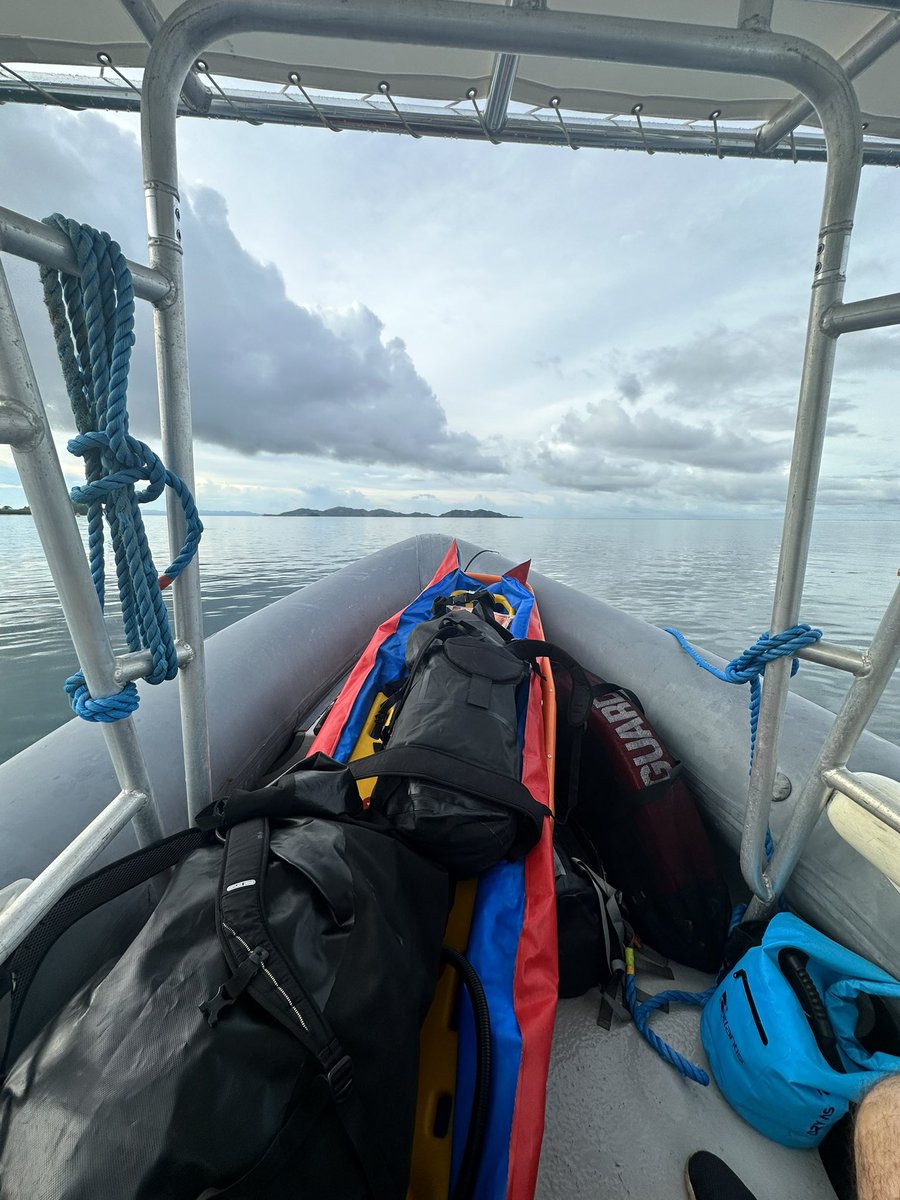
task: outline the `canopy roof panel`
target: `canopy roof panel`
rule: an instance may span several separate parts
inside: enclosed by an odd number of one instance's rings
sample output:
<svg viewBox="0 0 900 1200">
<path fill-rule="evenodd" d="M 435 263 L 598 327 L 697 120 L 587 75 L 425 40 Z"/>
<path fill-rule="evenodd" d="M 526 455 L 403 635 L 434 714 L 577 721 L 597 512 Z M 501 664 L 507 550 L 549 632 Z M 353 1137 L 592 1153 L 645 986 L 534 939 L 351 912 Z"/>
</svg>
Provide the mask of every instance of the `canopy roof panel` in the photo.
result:
<svg viewBox="0 0 900 1200">
<path fill-rule="evenodd" d="M 203 57 L 211 74 L 257 119 L 303 123 L 320 119 L 295 91 L 279 102 L 279 90 L 298 76 L 334 118 L 372 128 L 392 114 L 377 90 L 384 80 L 411 123 L 427 122 L 428 107 L 471 104 L 473 88 L 482 113 L 496 74 L 497 57 L 491 53 L 265 34 L 246 34 L 212 45 Z M 558 118 L 550 103 L 553 97 L 582 144 L 603 143 L 589 133 L 599 120 L 630 129 L 637 104 L 644 124 L 639 145 L 665 149 L 733 150 L 739 140 L 750 146 L 757 129 L 778 115 L 793 98 L 790 88 L 762 79 L 707 72 L 525 56 L 515 61 L 509 101 L 532 110 L 533 124 L 559 134 Z M 97 54 L 103 52 L 138 84 L 154 28 L 179 5 L 173 0 L 80 0 L 61 6 L 57 0 L 5 0 L 0 41 L 0 62 L 10 65 L 20 78 L 7 77 L 0 84 L 0 99 L 43 100 L 33 83 L 56 97 L 100 107 L 124 108 L 138 103 L 121 78 L 99 70 Z M 870 144 L 867 157 L 878 162 L 900 157 L 900 0 L 875 5 L 857 0 L 774 0 L 770 27 L 776 32 L 807 38 L 846 64 L 855 81 Z M 560 0 L 558 7 L 577 12 L 656 19 L 733 28 L 766 13 L 766 0 L 573 0 Z M 425 132 L 462 132 L 461 110 L 454 109 Z M 821 139 L 809 134 L 800 142 L 801 157 L 821 157 Z M 877 46 L 856 75 L 860 46 L 875 36 Z M 233 117 L 214 88 L 210 116 Z M 522 132 L 521 109 L 502 136 L 514 141 Z M 714 112 L 721 127 L 713 141 L 707 127 Z M 543 7 L 543 0 L 507 0 L 523 7 Z M 478 131 L 471 106 L 464 120 Z"/>
</svg>

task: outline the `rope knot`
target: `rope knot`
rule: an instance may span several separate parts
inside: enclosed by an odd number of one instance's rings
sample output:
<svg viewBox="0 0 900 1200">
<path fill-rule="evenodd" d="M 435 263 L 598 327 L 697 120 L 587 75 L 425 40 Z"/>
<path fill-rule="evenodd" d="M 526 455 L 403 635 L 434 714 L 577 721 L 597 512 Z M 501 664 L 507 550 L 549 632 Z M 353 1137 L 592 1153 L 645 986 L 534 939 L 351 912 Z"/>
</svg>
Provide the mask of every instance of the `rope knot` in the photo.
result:
<svg viewBox="0 0 900 1200">
<path fill-rule="evenodd" d="M 76 714 L 84 719 L 102 723 L 111 723 L 128 716 L 136 710 L 139 704 L 139 698 L 135 684 L 131 682 L 126 683 L 121 691 L 109 697 L 92 697 L 88 691 L 83 673 L 79 671 L 65 681 L 65 690 L 70 699 L 71 707 Z"/>
<path fill-rule="evenodd" d="M 696 664 L 722 681 L 739 684 L 750 683 L 750 727 L 751 731 L 750 764 L 752 769 L 761 699 L 761 687 L 760 680 L 768 663 L 784 657 L 792 657 L 791 676 L 795 675 L 799 667 L 799 661 L 795 656 L 798 650 L 815 643 L 823 637 L 822 631 L 805 624 L 799 624 L 777 634 L 766 632 L 760 635 L 756 642 L 727 664 L 722 671 L 702 658 L 678 630 L 669 627 L 664 630 L 675 638 Z"/>
<path fill-rule="evenodd" d="M 71 490 L 71 499 L 88 506 L 89 567 L 102 609 L 105 601 L 104 514 L 109 527 L 126 638 L 130 651 L 150 650 L 152 667 L 144 678 L 152 685 L 174 677 L 179 666 L 173 637 L 138 505 L 157 499 L 168 485 L 180 500 L 185 518 L 185 540 L 179 553 L 163 575 L 170 581 L 176 579 L 195 555 L 203 529 L 192 495 L 180 478 L 168 470 L 152 449 L 129 433 L 126 401 L 131 352 L 134 342 L 134 294 L 130 272 L 119 245 L 107 235 L 56 214 L 46 220 L 69 236 L 79 268 L 77 277 L 41 267 L 45 299 L 79 435 L 69 442 L 69 451 L 84 460 L 86 483 Z M 138 705 L 137 688 L 130 682 L 116 696 L 92 698 L 80 672 L 65 682 L 74 712 L 88 720 L 113 721 L 129 715 Z M 137 493 L 134 485 L 144 482 L 146 487 Z"/>
</svg>

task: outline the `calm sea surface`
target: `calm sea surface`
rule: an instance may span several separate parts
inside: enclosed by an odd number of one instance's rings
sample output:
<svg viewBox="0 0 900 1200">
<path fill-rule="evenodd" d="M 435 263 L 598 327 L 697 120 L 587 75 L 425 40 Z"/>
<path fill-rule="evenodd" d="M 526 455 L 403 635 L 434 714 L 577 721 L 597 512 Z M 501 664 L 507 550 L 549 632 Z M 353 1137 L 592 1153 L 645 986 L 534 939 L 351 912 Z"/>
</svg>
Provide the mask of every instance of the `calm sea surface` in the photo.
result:
<svg viewBox="0 0 900 1200">
<path fill-rule="evenodd" d="M 423 520 L 419 519 L 208 517 L 202 547 L 205 627 L 207 635 L 368 553 L 419 532 L 448 532 L 517 560 L 533 557 L 535 569 L 660 625 L 676 625 L 693 643 L 731 659 L 768 627 L 781 521 L 773 520 Z M 77 664 L 32 521 L 27 517 L 0 517 L 0 762 L 71 718 L 62 683 Z M 900 522 L 822 521 L 815 529 L 802 618 L 823 628 L 830 641 L 865 648 L 896 585 L 900 556 Z M 797 692 L 833 710 L 839 705 L 849 677 L 806 663 L 792 682 Z M 900 744 L 900 672 L 895 674 L 869 729 Z M 150 516 L 146 524 L 159 569 L 166 563 L 165 520 Z M 110 620 L 115 645 L 124 644 L 114 620 Z M 115 595 L 114 580 L 108 581 L 108 595 Z"/>
</svg>

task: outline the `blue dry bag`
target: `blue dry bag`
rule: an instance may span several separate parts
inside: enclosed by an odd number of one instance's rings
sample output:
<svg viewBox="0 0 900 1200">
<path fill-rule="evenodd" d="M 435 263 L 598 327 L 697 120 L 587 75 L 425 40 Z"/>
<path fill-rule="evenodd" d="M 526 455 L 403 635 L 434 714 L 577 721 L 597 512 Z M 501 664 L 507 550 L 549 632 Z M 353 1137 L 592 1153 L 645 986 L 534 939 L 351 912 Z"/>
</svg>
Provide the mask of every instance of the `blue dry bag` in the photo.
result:
<svg viewBox="0 0 900 1200">
<path fill-rule="evenodd" d="M 726 974 L 702 1012 L 701 1035 L 714 1078 L 733 1108 L 761 1133 L 786 1146 L 808 1148 L 819 1144 L 832 1126 L 881 1078 L 900 1071 L 900 1057 L 882 1050 L 869 1051 L 857 1037 L 865 1037 L 860 1023 L 874 1002 L 865 998 L 900 998 L 900 982 L 790 914 L 782 913 L 771 919 L 760 945 L 750 949 Z"/>
</svg>

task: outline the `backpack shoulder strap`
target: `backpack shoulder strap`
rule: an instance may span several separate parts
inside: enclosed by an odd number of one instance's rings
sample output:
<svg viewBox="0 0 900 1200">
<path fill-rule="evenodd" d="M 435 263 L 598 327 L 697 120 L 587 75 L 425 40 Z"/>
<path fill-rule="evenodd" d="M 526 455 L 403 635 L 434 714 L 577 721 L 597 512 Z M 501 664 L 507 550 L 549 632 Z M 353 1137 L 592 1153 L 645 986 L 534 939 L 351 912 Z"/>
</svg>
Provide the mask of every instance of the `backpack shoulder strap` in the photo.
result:
<svg viewBox="0 0 900 1200">
<path fill-rule="evenodd" d="M 227 834 L 216 906 L 216 925 L 221 949 L 233 974 L 201 1008 L 211 1026 L 216 1026 L 223 1010 L 233 1004 L 245 990 L 274 1019 L 293 1035 L 312 1057 L 318 1071 L 309 1100 L 288 1116 L 283 1128 L 261 1160 L 246 1175 L 220 1194 L 225 1199 L 255 1195 L 262 1183 L 272 1178 L 302 1145 L 310 1125 L 325 1107 L 332 1104 L 373 1196 L 368 1158 L 379 1153 L 378 1148 L 370 1145 L 364 1154 L 357 1143 L 343 1105 L 353 1086 L 353 1064 L 313 997 L 301 983 L 268 925 L 265 903 L 265 887 L 269 854 L 269 822 L 261 816 L 231 827 Z M 209 1200 L 221 1193 L 208 1191 Z"/>
<path fill-rule="evenodd" d="M 231 827 L 228 831 L 216 905 L 216 925 L 221 948 L 233 974 L 201 1008 L 212 1028 L 217 1024 L 224 1009 L 231 1006 L 245 989 L 277 1022 L 286 1028 L 317 1061 L 333 1100 L 339 1103 L 348 1095 L 352 1082 L 352 1064 L 312 996 L 299 981 L 269 927 L 265 909 L 265 886 L 269 853 L 269 822 L 261 816 Z"/>
<path fill-rule="evenodd" d="M 555 666 L 561 667 L 569 675 L 572 685 L 572 691 L 566 713 L 567 723 L 574 727 L 582 726 L 586 723 L 590 710 L 594 693 L 594 687 L 586 671 L 576 659 L 561 647 L 553 643 L 537 639 L 517 639 L 507 644 L 506 649 L 520 659 L 531 662 L 538 658 L 546 658 Z"/>
</svg>

